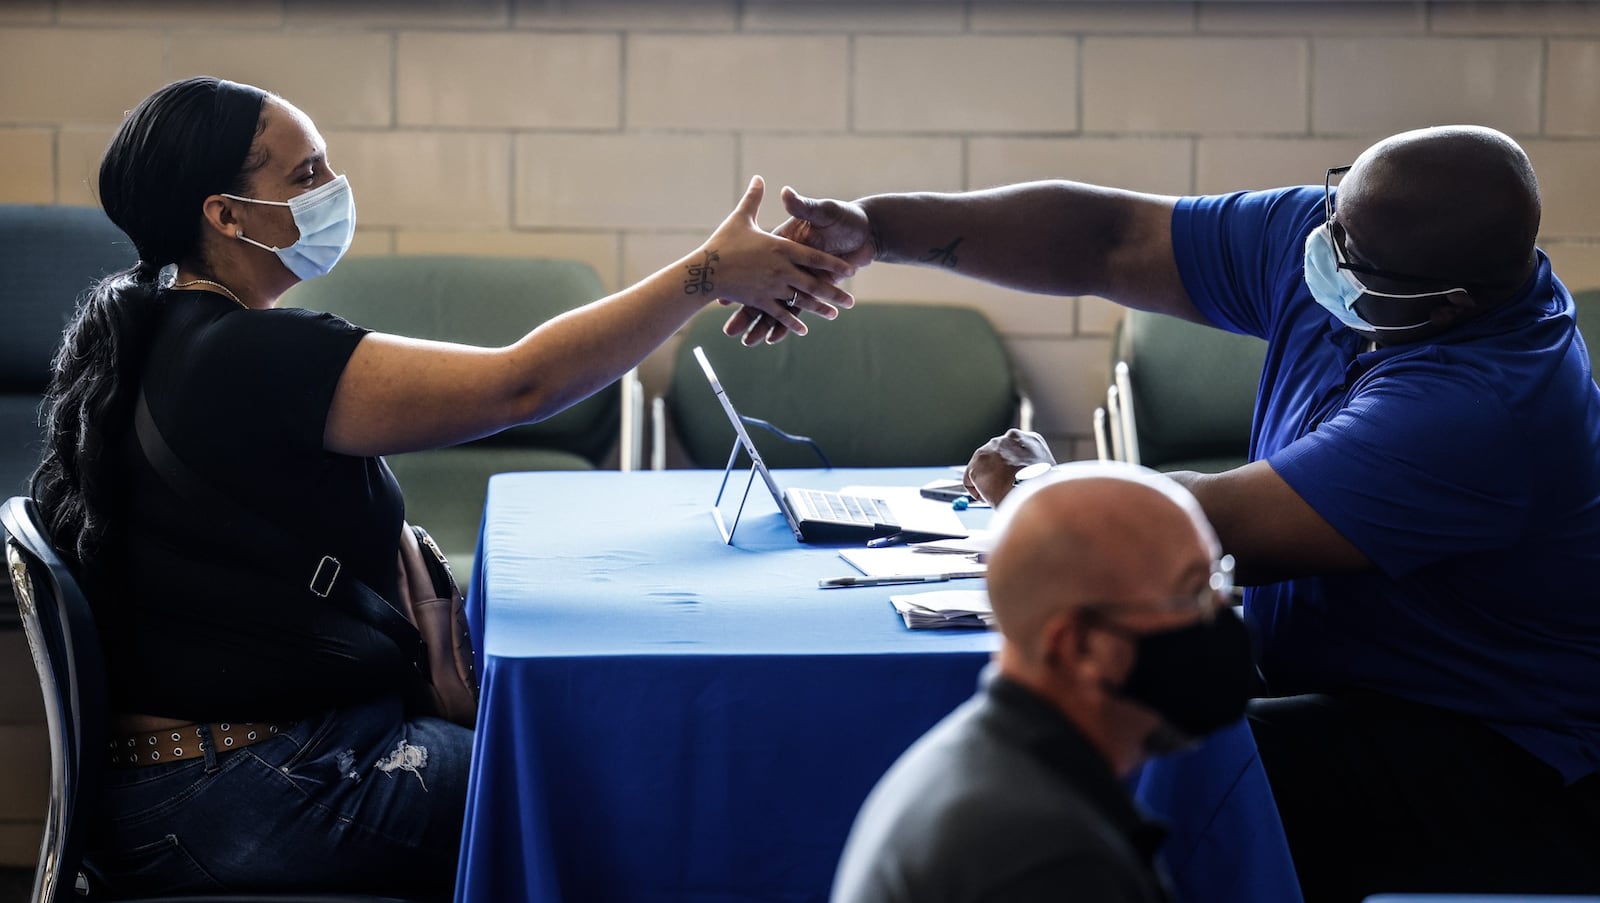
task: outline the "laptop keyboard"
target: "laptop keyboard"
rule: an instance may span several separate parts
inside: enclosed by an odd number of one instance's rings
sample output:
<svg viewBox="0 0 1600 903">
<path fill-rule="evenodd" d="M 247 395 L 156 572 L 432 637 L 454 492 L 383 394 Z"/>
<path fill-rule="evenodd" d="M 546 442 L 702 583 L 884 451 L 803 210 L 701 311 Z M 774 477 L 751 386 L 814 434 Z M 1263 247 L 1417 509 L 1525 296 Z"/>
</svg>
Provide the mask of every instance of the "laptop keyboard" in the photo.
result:
<svg viewBox="0 0 1600 903">
<path fill-rule="evenodd" d="M 805 512 L 806 519 L 817 519 L 860 524 L 870 526 L 880 524 L 894 526 L 898 524 L 885 502 L 865 497 L 848 496 L 833 492 L 807 489 L 797 489 L 792 492 L 809 511 Z"/>
</svg>

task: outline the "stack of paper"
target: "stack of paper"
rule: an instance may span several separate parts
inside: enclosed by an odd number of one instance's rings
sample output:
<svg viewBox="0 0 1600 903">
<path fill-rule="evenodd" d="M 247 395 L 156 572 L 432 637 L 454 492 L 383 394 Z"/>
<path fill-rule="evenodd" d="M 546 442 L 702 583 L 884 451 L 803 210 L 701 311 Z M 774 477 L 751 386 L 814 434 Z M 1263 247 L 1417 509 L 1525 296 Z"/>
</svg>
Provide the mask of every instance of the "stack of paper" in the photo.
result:
<svg viewBox="0 0 1600 903">
<path fill-rule="evenodd" d="M 896 611 L 901 614 L 908 628 L 917 629 L 942 628 L 986 628 L 994 626 L 994 616 L 986 590 L 945 590 L 913 594 L 891 596 L 891 602 Z"/>
</svg>

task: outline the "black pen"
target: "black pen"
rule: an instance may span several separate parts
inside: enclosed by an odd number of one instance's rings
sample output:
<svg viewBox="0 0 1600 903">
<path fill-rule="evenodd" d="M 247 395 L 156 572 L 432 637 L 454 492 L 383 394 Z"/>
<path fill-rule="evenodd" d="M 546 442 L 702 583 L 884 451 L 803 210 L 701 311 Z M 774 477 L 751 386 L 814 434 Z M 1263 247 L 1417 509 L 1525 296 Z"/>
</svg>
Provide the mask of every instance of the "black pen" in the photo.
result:
<svg viewBox="0 0 1600 903">
<path fill-rule="evenodd" d="M 984 571 L 920 575 L 843 577 L 819 580 L 819 588 L 833 588 L 859 586 L 875 586 L 899 584 L 911 584 L 944 582 L 955 579 L 986 576 Z"/>
<path fill-rule="evenodd" d="M 958 539 L 962 537 L 947 534 L 910 531 L 901 531 L 889 535 L 868 540 L 865 545 L 870 548 L 878 548 L 896 545 L 947 539 Z"/>
<path fill-rule="evenodd" d="M 904 532 L 898 532 L 893 534 L 877 538 L 871 539 L 865 543 L 868 548 L 880 548 L 895 545 L 904 544 L 910 541 L 910 536 Z"/>
</svg>

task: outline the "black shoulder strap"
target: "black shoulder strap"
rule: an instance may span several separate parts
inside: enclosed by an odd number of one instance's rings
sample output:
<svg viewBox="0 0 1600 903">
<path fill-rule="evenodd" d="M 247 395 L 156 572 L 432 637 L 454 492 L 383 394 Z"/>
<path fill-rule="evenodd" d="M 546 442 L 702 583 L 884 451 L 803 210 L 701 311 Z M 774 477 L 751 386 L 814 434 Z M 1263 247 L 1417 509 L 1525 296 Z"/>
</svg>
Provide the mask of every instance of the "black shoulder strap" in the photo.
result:
<svg viewBox="0 0 1600 903">
<path fill-rule="evenodd" d="M 304 580 L 306 592 L 335 602 L 386 635 L 411 661 L 425 678 L 429 672 L 426 647 L 414 624 L 385 599 L 352 574 L 344 573 L 337 557 L 316 553 L 292 534 L 226 497 L 195 473 L 173 452 L 153 420 L 142 387 L 136 401 L 134 424 L 140 446 L 158 476 L 197 512 L 209 512 L 231 524 L 232 530 L 248 538 L 238 551 L 266 574 L 285 575 L 292 585 Z"/>
</svg>

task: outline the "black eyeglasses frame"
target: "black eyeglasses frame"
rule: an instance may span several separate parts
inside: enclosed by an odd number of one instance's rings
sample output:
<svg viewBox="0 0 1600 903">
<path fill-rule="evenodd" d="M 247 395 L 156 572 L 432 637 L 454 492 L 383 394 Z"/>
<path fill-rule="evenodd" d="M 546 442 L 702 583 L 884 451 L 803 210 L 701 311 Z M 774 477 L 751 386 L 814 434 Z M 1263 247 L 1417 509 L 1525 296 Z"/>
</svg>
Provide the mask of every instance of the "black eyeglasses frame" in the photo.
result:
<svg viewBox="0 0 1600 903">
<path fill-rule="evenodd" d="M 1332 180 L 1337 175 L 1342 175 L 1352 169 L 1352 164 L 1330 168 L 1326 172 L 1324 186 L 1324 209 L 1329 241 L 1332 246 L 1337 268 L 1359 274 L 1378 277 L 1395 281 L 1431 284 L 1453 284 L 1459 286 L 1482 286 L 1488 283 L 1466 281 L 1408 274 L 1356 264 L 1347 260 L 1334 229 L 1335 225 L 1334 215 L 1335 211 L 1332 190 Z"/>
</svg>

